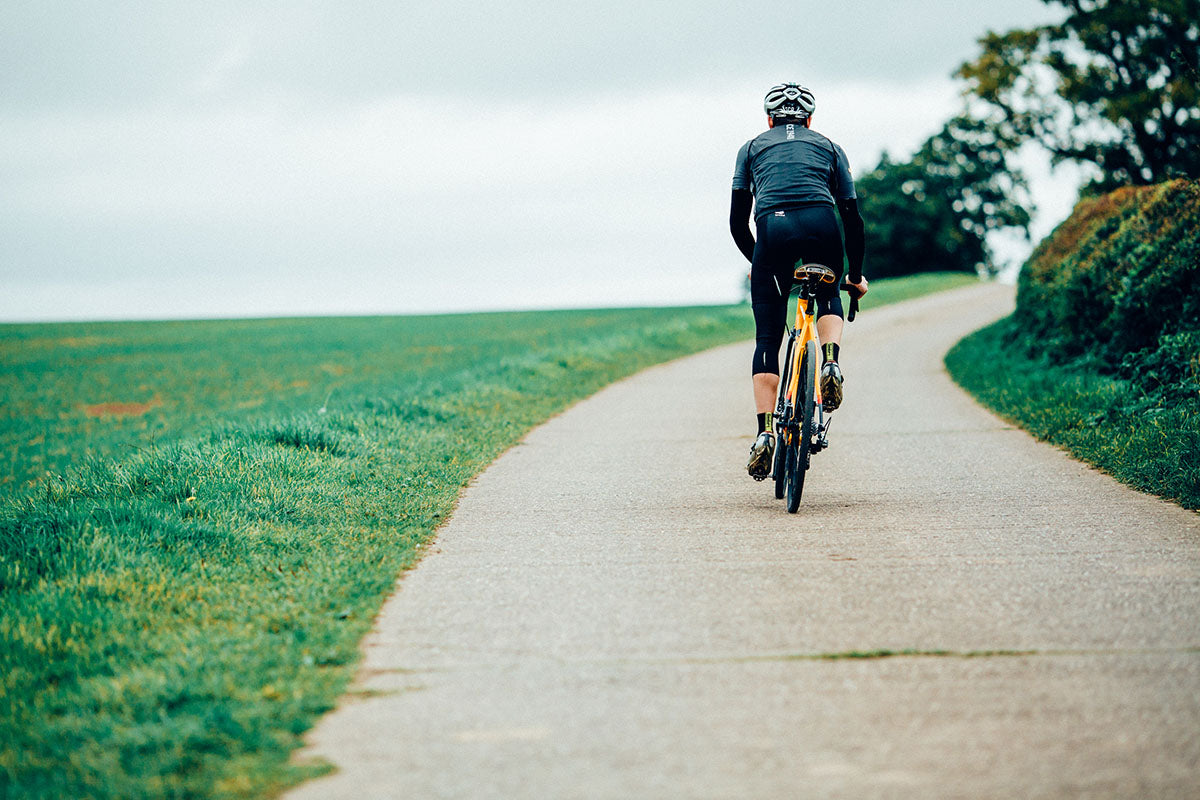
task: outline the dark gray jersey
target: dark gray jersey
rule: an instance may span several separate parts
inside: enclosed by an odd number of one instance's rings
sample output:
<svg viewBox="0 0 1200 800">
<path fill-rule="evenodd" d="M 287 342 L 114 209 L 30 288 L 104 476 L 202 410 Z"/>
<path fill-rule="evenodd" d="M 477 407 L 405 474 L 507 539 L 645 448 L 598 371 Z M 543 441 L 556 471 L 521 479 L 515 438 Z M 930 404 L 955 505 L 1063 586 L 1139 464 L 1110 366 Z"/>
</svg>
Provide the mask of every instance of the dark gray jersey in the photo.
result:
<svg viewBox="0 0 1200 800">
<path fill-rule="evenodd" d="M 779 124 L 749 141 L 739 150 L 733 178 L 733 189 L 749 190 L 754 194 L 756 218 L 771 210 L 818 205 L 834 205 L 836 199 L 856 198 L 853 181 L 846 156 L 840 147 L 824 136 L 799 124 Z"/>
</svg>

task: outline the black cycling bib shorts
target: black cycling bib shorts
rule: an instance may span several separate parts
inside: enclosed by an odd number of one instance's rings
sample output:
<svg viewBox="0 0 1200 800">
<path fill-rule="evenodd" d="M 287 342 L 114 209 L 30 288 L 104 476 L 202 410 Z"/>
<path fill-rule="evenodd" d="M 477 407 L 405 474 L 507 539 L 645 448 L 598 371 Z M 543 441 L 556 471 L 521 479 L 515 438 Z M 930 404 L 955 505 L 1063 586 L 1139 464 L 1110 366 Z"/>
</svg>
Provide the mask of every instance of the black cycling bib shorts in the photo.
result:
<svg viewBox="0 0 1200 800">
<path fill-rule="evenodd" d="M 843 243 L 833 207 L 820 205 L 802 208 L 769 212 L 757 220 L 757 234 L 751 270 L 751 299 L 756 331 L 756 346 L 752 372 L 779 374 L 779 353 L 785 330 L 788 301 L 797 262 L 822 264 L 838 274 L 837 282 L 820 284 L 817 293 L 818 317 L 830 314 L 843 316 L 839 287 L 843 268 Z"/>
</svg>

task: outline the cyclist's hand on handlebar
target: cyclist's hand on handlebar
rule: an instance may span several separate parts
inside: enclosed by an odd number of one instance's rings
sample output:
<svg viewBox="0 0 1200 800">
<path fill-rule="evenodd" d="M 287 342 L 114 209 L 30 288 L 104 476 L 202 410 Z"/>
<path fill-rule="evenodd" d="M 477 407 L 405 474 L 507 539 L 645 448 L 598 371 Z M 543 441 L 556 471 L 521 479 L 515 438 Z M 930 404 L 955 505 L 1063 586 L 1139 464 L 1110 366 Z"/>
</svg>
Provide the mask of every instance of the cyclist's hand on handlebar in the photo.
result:
<svg viewBox="0 0 1200 800">
<path fill-rule="evenodd" d="M 867 277 L 863 276 L 860 283 L 850 283 L 848 279 L 844 281 L 843 287 L 848 291 L 852 291 L 852 295 L 861 298 L 868 292 L 869 284 Z"/>
</svg>

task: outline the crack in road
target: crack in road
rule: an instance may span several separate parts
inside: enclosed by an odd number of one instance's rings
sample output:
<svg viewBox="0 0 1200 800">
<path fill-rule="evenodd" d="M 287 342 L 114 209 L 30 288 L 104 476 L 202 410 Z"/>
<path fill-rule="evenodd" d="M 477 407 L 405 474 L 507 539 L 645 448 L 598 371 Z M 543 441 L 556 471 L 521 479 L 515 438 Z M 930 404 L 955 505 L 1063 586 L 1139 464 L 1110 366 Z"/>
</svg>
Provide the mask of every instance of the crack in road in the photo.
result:
<svg viewBox="0 0 1200 800">
<path fill-rule="evenodd" d="M 390 675 L 446 674 L 519 669 L 523 667 L 541 668 L 550 663 L 561 667 L 580 666 L 664 666 L 737 664 L 741 663 L 867 661 L 910 658 L 969 659 L 1029 657 L 1053 658 L 1099 656 L 1145 656 L 1200 655 L 1200 645 L 1164 648 L 1000 649 L 960 650 L 916 648 L 890 649 L 859 649 L 839 651 L 800 653 L 776 653 L 706 656 L 588 658 L 560 658 L 551 656 L 531 657 L 520 659 L 418 668 L 376 668 L 365 670 L 359 679 Z"/>
</svg>

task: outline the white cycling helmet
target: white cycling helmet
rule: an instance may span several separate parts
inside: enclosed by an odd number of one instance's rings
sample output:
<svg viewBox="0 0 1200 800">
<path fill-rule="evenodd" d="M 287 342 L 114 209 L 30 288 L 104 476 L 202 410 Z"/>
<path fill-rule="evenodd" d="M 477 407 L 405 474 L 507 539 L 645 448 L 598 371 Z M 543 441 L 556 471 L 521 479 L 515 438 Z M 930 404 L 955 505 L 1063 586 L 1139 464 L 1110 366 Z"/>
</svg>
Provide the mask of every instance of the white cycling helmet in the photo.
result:
<svg viewBox="0 0 1200 800">
<path fill-rule="evenodd" d="M 811 116 L 815 108 L 815 98 L 810 90 L 795 83 L 784 83 L 772 87 L 767 93 L 764 99 L 764 109 L 769 116 L 776 119 L 788 119 L 803 120 Z"/>
</svg>

